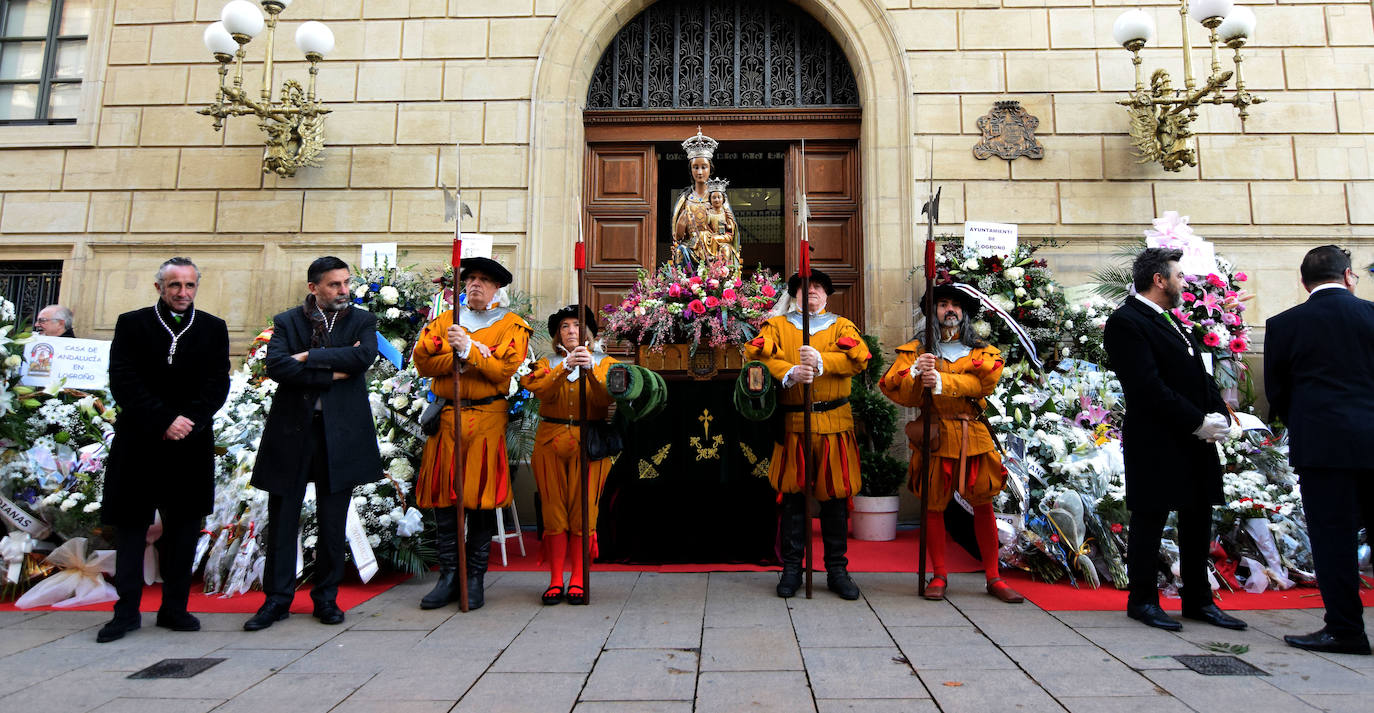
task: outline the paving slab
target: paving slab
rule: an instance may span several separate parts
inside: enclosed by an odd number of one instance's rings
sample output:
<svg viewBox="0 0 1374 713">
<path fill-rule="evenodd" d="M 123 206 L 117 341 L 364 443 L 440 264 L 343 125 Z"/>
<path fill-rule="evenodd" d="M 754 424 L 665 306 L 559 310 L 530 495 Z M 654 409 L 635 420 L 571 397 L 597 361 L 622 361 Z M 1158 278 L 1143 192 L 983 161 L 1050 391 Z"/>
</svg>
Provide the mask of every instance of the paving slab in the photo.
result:
<svg viewBox="0 0 1374 713">
<path fill-rule="evenodd" d="M 897 647 L 891 646 L 886 648 L 869 647 L 861 648 L 803 648 L 802 652 L 811 684 L 817 698 L 845 699 L 884 698 L 919 699 L 931 696 Z"/>
<path fill-rule="evenodd" d="M 456 701 L 421 700 L 405 701 L 393 701 L 350 698 L 331 709 L 331 713 L 445 713 L 453 707 Z"/>
<path fill-rule="evenodd" d="M 987 669 L 1015 669 L 1018 665 L 998 647 L 970 625 L 959 627 L 893 627 L 888 630 L 911 665 L 915 670 L 976 668 Z"/>
<path fill-rule="evenodd" d="M 1190 670 L 1152 670 L 1142 672 L 1172 696 L 1194 709 L 1211 713 L 1299 713 L 1315 709 L 1300 699 L 1273 686 L 1264 677 L 1248 676 L 1203 676 Z"/>
<path fill-rule="evenodd" d="M 243 622 L 247 621 L 250 615 L 233 615 L 238 617 L 238 626 L 230 631 L 237 631 L 238 637 L 226 646 L 233 648 L 266 649 L 274 648 L 289 649 L 313 649 L 349 630 L 349 624 L 334 626 L 323 625 L 308 614 L 293 614 L 286 619 L 275 623 L 268 628 L 254 632 L 247 632 L 242 629 Z"/>
<path fill-rule="evenodd" d="M 768 572 L 726 572 L 712 574 L 709 580 L 704 613 L 705 626 L 718 628 L 729 627 L 765 627 L 792 628 L 786 600 L 775 595 L 776 573 Z"/>
<path fill-rule="evenodd" d="M 789 624 L 786 629 L 761 627 L 749 628 L 704 628 L 701 649 L 701 671 L 773 671 L 804 670 L 800 649 Z"/>
<path fill-rule="evenodd" d="M 804 647 L 860 647 L 865 646 L 890 647 L 893 642 L 876 613 L 863 600 L 853 601 L 840 600 L 828 592 L 820 592 L 810 601 L 798 596 L 789 600 L 789 607 L 798 642 Z"/>
<path fill-rule="evenodd" d="M 290 711 L 294 713 L 322 713 L 331 709 L 350 695 L 359 687 L 366 683 L 369 677 L 345 673 L 277 673 L 236 696 L 217 709 L 215 713 L 264 713 L 268 711 Z"/>
<path fill-rule="evenodd" d="M 1077 696 L 1148 696 L 1156 694 L 1157 688 L 1153 682 L 1127 667 L 1110 654 L 1097 646 L 1087 643 L 1080 645 L 1002 647 L 1003 651 L 1054 697 Z"/>
<path fill-rule="evenodd" d="M 859 700 L 839 699 L 816 699 L 817 713 L 939 713 L 939 709 L 932 699 L 863 699 Z"/>
<path fill-rule="evenodd" d="M 885 626 L 959 626 L 968 624 L 968 618 L 949 601 L 932 601 L 921 598 L 917 593 L 917 585 L 914 574 L 866 574 L 863 595 Z"/>
<path fill-rule="evenodd" d="M 1206 653 L 1195 644 L 1180 638 L 1172 633 L 1132 622 L 1130 625 L 1120 627 L 1086 628 L 1077 630 L 1089 642 L 1105 650 L 1131 669 L 1139 670 L 1152 669 L 1185 669 L 1184 665 L 1173 659 L 1173 655 L 1194 655 Z"/>
<path fill-rule="evenodd" d="M 114 699 L 89 710 L 94 713 L 206 713 L 225 702 L 221 699 L 205 698 L 189 699 L 145 698 L 122 697 Z"/>
<path fill-rule="evenodd" d="M 225 648 L 212 652 L 207 656 L 226 659 L 192 678 L 184 679 L 141 679 L 131 682 L 129 689 L 132 696 L 169 699 L 212 697 L 230 699 L 276 673 L 309 652 L 305 650 L 267 649 L 262 650 Z M 89 668 L 100 670 L 108 665 L 101 663 Z M 128 675 L 128 671 L 120 671 L 120 675 Z"/>
<path fill-rule="evenodd" d="M 678 611 L 668 608 L 657 608 L 652 610 L 640 609 L 634 611 L 626 610 L 620 615 L 605 646 L 609 649 L 627 648 L 632 649 L 698 649 L 701 643 L 702 617 L 701 611 L 690 607 L 687 611 Z"/>
<path fill-rule="evenodd" d="M 996 644 L 1004 646 L 1065 644 L 1069 645 L 1086 643 L 1082 635 L 1055 617 L 1038 609 L 1012 610 L 1016 605 L 1006 605 L 998 609 L 981 609 L 963 610 L 972 622 Z"/>
<path fill-rule="evenodd" d="M 814 712 L 816 708 L 805 674 L 801 672 L 713 672 L 702 672 L 698 682 L 695 703 L 695 713 L 736 713 L 747 710 L 753 713 L 801 713 Z"/>
<path fill-rule="evenodd" d="M 1371 708 L 1369 693 L 1362 694 L 1312 694 L 1298 696 L 1301 700 L 1317 709 L 1331 713 L 1368 713 Z"/>
<path fill-rule="evenodd" d="M 453 713 L 528 713 L 532 711 L 571 711 L 586 678 L 583 674 L 551 673 L 490 673 L 483 676 L 453 709 Z"/>
<path fill-rule="evenodd" d="M 40 615 L 44 612 L 26 611 L 8 611 L 6 612 L 0 612 L 0 628 L 5 628 Z"/>
<path fill-rule="evenodd" d="M 332 639 L 286 667 L 285 672 L 294 674 L 323 673 L 374 674 L 408 657 L 413 647 L 425 636 L 425 632 L 405 630 L 401 631 L 347 631 Z"/>
<path fill-rule="evenodd" d="M 605 651 L 597 661 L 579 698 L 583 701 L 630 701 L 693 700 L 698 669 L 698 654 L 694 651 L 670 649 L 623 649 Z"/>
<path fill-rule="evenodd" d="M 70 635 L 70 631 L 63 629 L 58 630 L 50 629 L 29 629 L 16 627 L 6 631 L 0 637 L 0 658 L 58 640 Z"/>
<path fill-rule="evenodd" d="M 960 669 L 956 670 L 924 670 L 917 672 L 943 713 L 986 713 L 991 710 L 1003 713 L 1042 713 L 1062 710 L 1061 706 L 1031 678 L 1019 670 L 994 670 Z"/>
<path fill-rule="evenodd" d="M 1071 713 L 1193 713 L 1193 710 L 1177 699 L 1169 696 L 1161 691 L 1155 695 L 1139 696 L 1105 696 L 1059 697 L 1058 701 Z"/>
<path fill-rule="evenodd" d="M 550 622 L 542 616 L 537 618 L 513 640 L 494 662 L 491 670 L 503 672 L 546 672 L 589 673 L 604 648 L 612 624 L 607 621 L 588 620 L 586 625 L 572 626 L 558 622 Z"/>
<path fill-rule="evenodd" d="M 573 709 L 572 713 L 693 713 L 693 703 L 689 701 L 635 701 L 631 702 L 611 701 L 586 701 L 578 703 Z"/>
<path fill-rule="evenodd" d="M 393 661 L 359 688 L 349 700 L 358 701 L 408 702 L 413 701 L 448 701 L 450 706 L 462 697 L 491 666 L 499 651 L 473 649 L 456 654 L 448 653 L 437 655 L 432 652 L 420 654 L 414 652 Z"/>
</svg>

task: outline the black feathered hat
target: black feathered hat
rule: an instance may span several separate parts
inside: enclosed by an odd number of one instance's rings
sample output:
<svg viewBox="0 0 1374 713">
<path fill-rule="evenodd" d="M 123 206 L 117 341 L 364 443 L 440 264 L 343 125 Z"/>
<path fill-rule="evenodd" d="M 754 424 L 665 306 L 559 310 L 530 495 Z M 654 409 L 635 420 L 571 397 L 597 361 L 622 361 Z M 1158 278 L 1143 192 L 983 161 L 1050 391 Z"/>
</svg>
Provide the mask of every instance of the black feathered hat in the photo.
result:
<svg viewBox="0 0 1374 713">
<path fill-rule="evenodd" d="M 466 280 L 472 272 L 482 272 L 497 282 L 499 287 L 509 286 L 513 279 L 512 273 L 499 263 L 488 257 L 469 257 L 462 259 L 461 264 L 460 281 Z"/>
<path fill-rule="evenodd" d="M 577 305 L 568 305 L 551 314 L 548 319 L 548 329 L 550 338 L 557 341 L 559 328 L 564 319 L 577 319 Z M 587 305 L 583 305 L 584 317 L 581 321 L 585 329 L 589 330 L 594 337 L 598 334 L 598 325 L 593 310 Z"/>
<path fill-rule="evenodd" d="M 833 283 L 830 277 L 822 271 L 812 267 L 810 281 L 820 284 L 825 290 L 828 296 L 834 293 Z M 789 294 L 795 297 L 802 284 L 802 279 L 799 273 L 794 273 L 788 280 L 787 286 Z"/>
<path fill-rule="evenodd" d="M 951 283 L 946 283 L 933 286 L 933 304 L 945 299 L 957 301 L 961 306 L 965 315 L 972 319 L 977 315 L 981 308 L 981 303 L 977 298 L 957 288 Z M 925 298 L 923 296 L 920 309 L 925 310 Z"/>
</svg>

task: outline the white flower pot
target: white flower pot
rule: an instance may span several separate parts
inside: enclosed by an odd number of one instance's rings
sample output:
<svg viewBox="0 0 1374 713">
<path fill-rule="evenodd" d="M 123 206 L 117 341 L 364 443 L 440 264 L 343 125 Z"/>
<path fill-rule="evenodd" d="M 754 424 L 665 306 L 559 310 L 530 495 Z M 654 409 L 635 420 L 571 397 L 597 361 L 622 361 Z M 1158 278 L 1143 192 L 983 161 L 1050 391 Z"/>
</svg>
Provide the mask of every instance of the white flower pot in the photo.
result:
<svg viewBox="0 0 1374 713">
<path fill-rule="evenodd" d="M 895 539 L 900 498 L 896 496 L 873 497 L 856 495 L 853 499 L 853 510 L 851 514 L 852 534 L 855 539 L 869 541 L 889 541 Z"/>
</svg>

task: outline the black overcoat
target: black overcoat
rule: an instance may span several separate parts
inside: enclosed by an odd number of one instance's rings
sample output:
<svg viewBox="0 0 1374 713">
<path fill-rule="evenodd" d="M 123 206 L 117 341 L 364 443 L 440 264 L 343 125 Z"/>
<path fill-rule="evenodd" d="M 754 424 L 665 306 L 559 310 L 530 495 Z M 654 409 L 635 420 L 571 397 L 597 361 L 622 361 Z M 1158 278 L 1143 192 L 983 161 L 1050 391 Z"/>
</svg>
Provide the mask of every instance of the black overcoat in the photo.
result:
<svg viewBox="0 0 1374 713">
<path fill-rule="evenodd" d="M 1176 510 L 1180 507 L 1223 503 L 1222 470 L 1216 447 L 1192 434 L 1202 425 L 1206 413 L 1228 413 L 1215 381 L 1204 366 L 1199 345 L 1186 330 L 1182 330 L 1194 352 L 1191 356 L 1179 332 L 1161 315 L 1132 295 L 1109 317 L 1104 330 L 1104 345 L 1123 388 L 1125 403 L 1123 442 L 1126 477 L 1126 505 L 1132 510 Z"/>
<path fill-rule="evenodd" d="M 1356 297 L 1343 288 L 1317 290 L 1304 302 L 1267 320 L 1264 349 L 1264 381 L 1271 414 L 1289 427 L 1290 463 L 1299 473 L 1312 468 L 1367 470 L 1374 467 L 1367 450 L 1374 439 L 1374 303 Z"/>
<path fill-rule="evenodd" d="M 229 348 L 226 322 L 205 311 L 196 310 L 188 326 L 177 325 L 160 299 L 157 305 L 119 315 L 110 350 L 109 374 L 110 390 L 119 408 L 114 440 L 106 463 L 102 501 L 102 519 L 112 525 L 137 526 L 152 524 L 154 507 L 187 515 L 207 516 L 213 509 L 215 471 L 213 417 L 225 401 L 229 387 Z M 163 435 L 178 415 L 195 423 L 190 435 L 179 441 L 164 440 Z M 172 336 L 158 319 L 157 309 L 167 326 L 180 334 L 172 364 L 167 363 Z"/>
<path fill-rule="evenodd" d="M 322 405 L 329 469 L 329 492 L 340 492 L 382 478 L 380 454 L 367 389 L 366 373 L 377 357 L 376 316 L 365 310 L 351 307 L 339 315 L 325 347 L 310 348 L 311 326 L 301 306 L 275 315 L 273 333 L 267 349 L 266 364 L 268 376 L 278 383 L 258 450 L 251 485 L 275 494 L 286 494 L 307 474 L 311 455 L 310 431 L 317 398 Z M 306 362 L 297 362 L 291 355 L 308 350 Z M 335 371 L 350 374 L 347 379 L 333 380 Z"/>
</svg>

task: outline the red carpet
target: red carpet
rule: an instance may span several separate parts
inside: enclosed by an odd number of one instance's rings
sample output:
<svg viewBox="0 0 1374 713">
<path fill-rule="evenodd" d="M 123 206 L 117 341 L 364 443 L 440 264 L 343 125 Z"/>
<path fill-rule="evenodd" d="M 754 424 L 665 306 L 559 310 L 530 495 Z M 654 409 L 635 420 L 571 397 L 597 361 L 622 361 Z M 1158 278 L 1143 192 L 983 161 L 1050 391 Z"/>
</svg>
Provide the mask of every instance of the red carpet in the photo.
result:
<svg viewBox="0 0 1374 713">
<path fill-rule="evenodd" d="M 252 614 L 265 602 L 265 594 L 260 591 L 253 591 L 245 594 L 227 598 L 197 591 L 196 584 L 193 588 L 188 604 L 188 610 L 194 613 L 233 613 Z M 385 573 L 377 576 L 369 583 L 347 580 L 340 586 L 336 603 L 346 611 L 368 600 L 407 579 L 409 575 L 394 573 Z M 23 610 L 16 608 L 13 602 L 0 602 L 0 611 L 112 611 L 114 602 L 69 609 L 46 607 Z M 146 612 L 156 612 L 161 601 L 161 584 L 155 584 L 145 588 L 140 610 Z M 296 613 L 311 613 L 313 606 L 308 586 L 297 591 L 290 610 Z"/>
<path fill-rule="evenodd" d="M 918 528 L 899 531 L 896 540 L 884 542 L 871 542 L 849 539 L 847 554 L 850 572 L 915 572 L 917 568 Z M 732 563 L 698 563 L 653 565 L 596 563 L 596 571 L 701 572 L 747 571 L 777 571 L 779 567 Z M 508 565 L 501 567 L 499 547 L 494 543 L 491 558 L 491 570 L 526 571 L 546 571 L 546 565 L 540 561 L 540 542 L 530 533 L 525 534 L 526 557 L 520 557 L 518 543 L 514 540 L 506 540 Z M 947 563 L 951 572 L 981 571 L 981 564 L 956 545 L 949 548 Z M 821 569 L 822 546 L 817 523 L 813 541 L 813 560 L 816 568 Z"/>
<path fill-rule="evenodd" d="M 1011 570 L 1003 575 L 1015 589 L 1042 609 L 1054 611 L 1125 611 L 1127 592 L 1106 584 L 1095 590 L 1087 587 L 1075 588 L 1064 580 L 1052 584 L 1032 580 L 1027 573 Z M 1299 587 L 1283 591 L 1269 590 L 1259 594 L 1251 594 L 1242 590 L 1231 592 L 1222 587 L 1216 604 L 1225 610 L 1319 608 L 1324 606 L 1317 588 Z M 1181 600 L 1161 596 L 1160 603 L 1165 610 L 1174 612 L 1181 611 Z M 1366 607 L 1374 605 L 1374 590 L 1363 588 L 1360 594 Z"/>
</svg>

